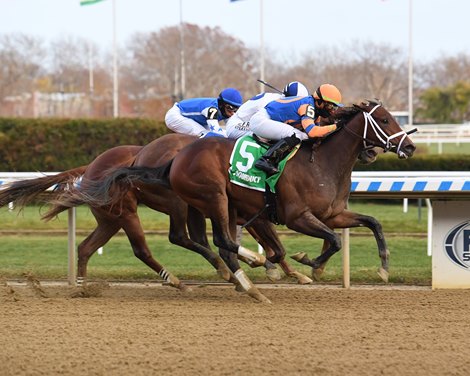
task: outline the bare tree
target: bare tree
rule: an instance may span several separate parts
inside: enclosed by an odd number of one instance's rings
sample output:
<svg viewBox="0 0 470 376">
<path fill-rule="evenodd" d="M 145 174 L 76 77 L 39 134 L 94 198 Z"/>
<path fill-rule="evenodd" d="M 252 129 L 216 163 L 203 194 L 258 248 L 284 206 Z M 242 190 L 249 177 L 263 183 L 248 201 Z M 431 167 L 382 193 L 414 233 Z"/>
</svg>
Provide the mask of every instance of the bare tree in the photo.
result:
<svg viewBox="0 0 470 376">
<path fill-rule="evenodd" d="M 422 89 L 433 87 L 446 87 L 454 85 L 460 81 L 465 81 L 470 82 L 470 54 L 465 54 L 461 53 L 455 56 L 442 56 L 433 60 L 426 64 L 419 64 L 416 69 L 417 73 L 416 81 L 419 88 Z"/>
<path fill-rule="evenodd" d="M 241 91 L 252 91 L 256 83 L 256 76 L 253 59 L 253 52 L 244 46 L 242 42 L 226 34 L 219 28 L 202 27 L 185 23 L 182 30 L 185 61 L 185 88 L 184 97 L 216 96 L 223 88 L 228 86 L 235 87 Z M 132 97 L 142 101 L 152 97 L 158 99 L 170 98 L 175 99 L 181 95 L 181 36 L 179 27 L 166 27 L 157 32 L 135 34 L 125 48 L 129 52 L 121 71 L 122 82 L 125 82 L 125 89 Z M 137 107 L 142 108 L 142 104 Z"/>
<path fill-rule="evenodd" d="M 17 95 L 33 92 L 37 81 L 45 72 L 44 67 L 46 52 L 43 46 L 43 40 L 22 34 L 8 34 L 0 36 L 0 98 L 10 95 Z"/>
</svg>

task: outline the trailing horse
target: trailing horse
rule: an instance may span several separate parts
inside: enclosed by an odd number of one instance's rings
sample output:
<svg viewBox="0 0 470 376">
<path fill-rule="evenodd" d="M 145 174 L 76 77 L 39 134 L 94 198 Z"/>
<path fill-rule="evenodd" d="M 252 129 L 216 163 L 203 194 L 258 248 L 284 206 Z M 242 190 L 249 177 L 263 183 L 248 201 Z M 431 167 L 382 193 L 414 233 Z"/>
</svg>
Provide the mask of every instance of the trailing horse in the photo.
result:
<svg viewBox="0 0 470 376">
<path fill-rule="evenodd" d="M 142 186 L 130 189 L 115 204 L 94 203 L 90 208 L 97 221 L 97 227 L 78 247 L 78 267 L 77 278 L 80 283 L 86 279 L 88 261 L 98 248 L 104 245 L 121 227 L 126 232 L 135 255 L 172 285 L 184 290 L 185 286 L 154 259 L 147 244 L 137 213 L 137 205 L 141 203 L 155 210 L 168 214 L 170 218 L 169 240 L 173 243 L 198 253 L 207 259 L 224 279 L 239 285 L 220 257 L 211 250 L 206 236 L 205 219 L 199 212 L 188 207 L 173 191 L 160 187 L 147 188 Z M 132 165 L 156 167 L 171 159 L 185 146 L 198 139 L 194 137 L 174 134 L 161 137 L 144 147 L 138 146 L 119 146 L 108 150 L 101 154 L 89 165 L 63 172 L 56 175 L 12 183 L 0 191 L 0 207 L 12 201 L 16 201 L 17 206 L 25 205 L 41 195 L 43 201 L 57 204 L 42 217 L 48 221 L 68 208 L 88 203 L 75 194 L 71 200 L 66 200 L 61 196 L 65 191 L 67 196 L 78 190 L 74 185 L 81 175 L 80 190 L 85 190 L 88 182 L 99 182 L 105 178 L 109 169 Z M 247 229 L 251 234 L 265 249 L 268 254 L 273 254 L 272 248 L 283 248 L 273 226 L 265 221 L 256 221 Z M 297 279 L 300 284 L 311 283 L 310 279 L 295 270 L 283 259 L 279 264 L 286 274 Z M 276 269 L 271 263 L 266 263 L 268 278 L 275 279 L 279 278 Z M 221 254 L 226 253 L 224 257 L 231 258 L 233 263 L 238 263 L 236 256 L 220 249 Z M 42 195 L 50 186 L 57 186 L 53 194 Z M 254 290 L 249 294 L 256 298 L 260 295 Z"/>
<path fill-rule="evenodd" d="M 324 239 L 324 248 L 319 256 L 312 260 L 305 254 L 295 260 L 312 267 L 314 274 L 322 269 L 329 258 L 341 248 L 340 237 L 333 230 L 337 228 L 368 227 L 375 236 L 381 261 L 379 273 L 384 280 L 388 279 L 389 255 L 381 225 L 375 218 L 346 210 L 350 191 L 352 169 L 361 152 L 380 146 L 385 151 L 394 151 L 401 159 L 413 156 L 415 146 L 393 117 L 379 102 L 371 101 L 338 110 L 339 130 L 323 141 L 319 147 L 312 148 L 311 142 L 305 142 L 287 164 L 277 184 L 276 207 L 278 222 L 297 232 L 311 236 Z M 192 207 L 196 208 L 211 220 L 215 245 L 247 258 L 256 263 L 264 263 L 263 257 L 235 243 L 234 234 L 237 216 L 247 221 L 257 217 L 267 219 L 263 210 L 265 203 L 263 193 L 230 183 L 227 172 L 234 141 L 225 139 L 200 139 L 186 147 L 168 163 L 157 169 L 138 167 L 117 169 L 99 185 L 89 186 L 87 190 L 88 199 L 100 201 L 106 198 L 111 202 L 129 189 L 140 185 L 170 187 Z M 244 286 L 251 286 L 243 272 L 228 265 Z M 284 254 L 277 254 L 277 258 L 283 258 Z M 254 163 L 249 157 L 246 163 Z"/>
</svg>

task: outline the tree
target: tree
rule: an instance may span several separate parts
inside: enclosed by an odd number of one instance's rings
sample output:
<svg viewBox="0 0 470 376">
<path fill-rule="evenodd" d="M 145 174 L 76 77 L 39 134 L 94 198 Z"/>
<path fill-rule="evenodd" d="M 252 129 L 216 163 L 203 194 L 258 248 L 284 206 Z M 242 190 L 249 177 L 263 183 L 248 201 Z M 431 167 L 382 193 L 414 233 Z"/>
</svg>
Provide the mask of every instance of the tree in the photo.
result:
<svg viewBox="0 0 470 376">
<path fill-rule="evenodd" d="M 420 97 L 421 106 L 417 110 L 417 114 L 430 121 L 441 123 L 461 123 L 466 120 L 470 119 L 470 82 L 460 81 L 455 84 L 444 88 L 438 87 L 433 87 L 424 91 Z"/>
<path fill-rule="evenodd" d="M 44 66 L 46 51 L 41 40 L 24 34 L 7 34 L 0 37 L 0 100 L 7 96 L 11 96 L 20 95 L 26 93 L 30 94 L 34 91 L 36 82 L 45 72 Z"/>
<path fill-rule="evenodd" d="M 240 41 L 225 33 L 219 28 L 202 27 L 185 23 L 182 30 L 183 34 L 185 63 L 185 92 L 181 94 L 181 52 L 180 29 L 176 26 L 164 28 L 157 32 L 135 34 L 127 45 L 128 54 L 121 72 L 122 86 L 136 102 L 136 108 L 140 109 L 144 107 L 142 103 L 150 99 L 176 99 L 182 95 L 187 98 L 193 97 L 216 96 L 225 87 L 235 87 L 243 93 L 252 90 L 257 84 L 254 78 L 255 71 L 252 52 Z"/>
<path fill-rule="evenodd" d="M 356 41 L 349 45 L 345 45 L 340 48 L 320 47 L 316 50 L 308 51 L 301 57 L 301 63 L 288 69 L 288 75 L 294 77 L 303 82 L 312 83 L 311 91 L 315 90 L 319 84 L 328 82 L 336 85 L 342 91 L 344 103 L 356 103 L 365 99 L 381 99 L 387 107 L 394 109 L 402 109 L 407 107 L 407 86 L 406 61 L 402 49 L 370 42 L 360 42 Z"/>
</svg>

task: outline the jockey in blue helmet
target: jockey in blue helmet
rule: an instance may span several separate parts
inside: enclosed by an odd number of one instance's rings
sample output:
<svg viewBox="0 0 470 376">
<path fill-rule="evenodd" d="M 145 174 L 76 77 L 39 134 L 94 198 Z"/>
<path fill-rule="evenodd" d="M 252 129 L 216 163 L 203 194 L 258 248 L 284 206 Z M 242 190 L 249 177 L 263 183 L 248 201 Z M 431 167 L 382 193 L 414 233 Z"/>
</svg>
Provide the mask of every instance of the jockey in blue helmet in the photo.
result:
<svg viewBox="0 0 470 376">
<path fill-rule="evenodd" d="M 217 98 L 196 98 L 186 99 L 175 103 L 173 107 L 168 111 L 165 117 L 165 122 L 168 128 L 175 132 L 203 137 L 207 134 L 216 135 L 226 137 L 225 130 L 221 128 L 219 121 L 225 121 L 236 112 L 243 102 L 242 96 L 238 90 L 234 88 L 227 88 L 222 90 Z"/>
</svg>

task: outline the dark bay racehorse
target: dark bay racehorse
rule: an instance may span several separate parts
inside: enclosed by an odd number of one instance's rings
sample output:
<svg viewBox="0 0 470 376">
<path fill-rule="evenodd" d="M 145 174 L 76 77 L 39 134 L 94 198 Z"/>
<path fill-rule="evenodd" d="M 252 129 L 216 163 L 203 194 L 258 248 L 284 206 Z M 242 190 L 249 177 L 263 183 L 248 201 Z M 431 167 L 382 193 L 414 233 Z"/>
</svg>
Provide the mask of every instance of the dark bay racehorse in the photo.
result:
<svg viewBox="0 0 470 376">
<path fill-rule="evenodd" d="M 340 237 L 332 229 L 365 226 L 372 230 L 376 240 L 381 261 L 380 275 L 386 281 L 388 277 L 388 261 L 389 255 L 381 225 L 375 218 L 346 210 L 350 190 L 352 169 L 361 151 L 375 146 L 396 153 L 401 158 L 412 157 L 415 146 L 390 113 L 379 102 L 365 102 L 338 111 L 340 130 L 323 141 L 321 145 L 313 151 L 310 142 L 303 143 L 297 153 L 286 166 L 285 171 L 278 182 L 276 198 L 278 221 L 294 231 L 311 236 L 324 239 L 324 251 L 312 261 L 305 254 L 297 260 L 312 267 L 314 271 L 321 269 L 331 256 L 341 248 Z M 100 186 L 95 185 L 88 190 L 90 200 L 116 199 L 127 191 L 129 187 L 141 184 L 170 187 L 192 207 L 196 208 L 211 220 L 215 245 L 259 263 L 264 261 L 261 256 L 235 243 L 234 236 L 237 215 L 247 221 L 259 215 L 263 218 L 264 197 L 262 192 L 253 191 L 229 182 L 227 172 L 234 141 L 225 139 L 209 139 L 197 140 L 185 148 L 169 163 L 157 169 L 139 167 L 116 169 Z M 244 286 L 251 286 L 245 275 L 229 266 Z M 275 255 L 272 259 L 283 259 L 283 253 Z"/>
<path fill-rule="evenodd" d="M 239 284 L 220 257 L 210 250 L 205 230 L 205 218 L 198 212 L 190 209 L 174 192 L 163 187 L 152 187 L 151 191 L 142 186 L 130 190 L 116 203 L 111 207 L 102 204 L 90 205 L 91 210 L 97 221 L 97 227 L 78 247 L 78 280 L 82 281 L 86 278 L 87 264 L 92 254 L 122 228 L 126 233 L 136 256 L 174 286 L 184 289 L 184 285 L 153 258 L 146 241 L 137 213 L 137 206 L 140 202 L 155 210 L 168 214 L 170 218 L 169 240 L 173 243 L 201 254 L 212 264 L 223 278 L 234 283 Z M 101 154 L 89 165 L 67 171 L 56 175 L 12 183 L 8 188 L 0 191 L 0 206 L 5 206 L 8 202 L 15 201 L 20 206 L 28 203 L 54 185 L 59 185 L 55 195 L 43 196 L 46 202 L 55 201 L 65 188 L 68 193 L 74 190 L 73 183 L 83 174 L 82 188 L 86 188 L 86 181 L 100 181 L 106 176 L 108 169 L 126 166 L 158 166 L 174 157 L 177 152 L 198 138 L 174 134 L 161 137 L 144 147 L 138 146 L 121 146 L 110 149 Z M 265 221 L 256 221 L 247 229 L 252 235 L 265 249 L 268 255 L 275 252 L 271 249 L 282 247 L 273 226 Z M 48 220 L 70 207 L 81 205 L 84 201 L 75 199 L 67 202 L 63 200 L 43 217 Z M 287 275 L 295 278 L 301 283 L 311 283 L 310 279 L 295 270 L 283 260 L 279 263 Z M 274 268 L 267 270 L 269 279 L 278 279 Z M 221 254 L 227 253 L 226 257 L 233 258 L 233 254 L 220 250 Z M 253 290 L 254 297 L 258 298 L 257 292 Z M 237 263 L 236 258 L 231 263 Z"/>
</svg>

